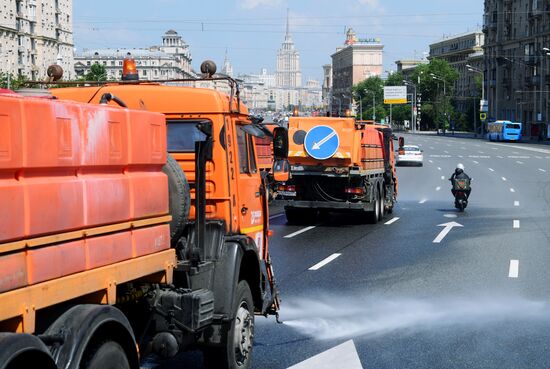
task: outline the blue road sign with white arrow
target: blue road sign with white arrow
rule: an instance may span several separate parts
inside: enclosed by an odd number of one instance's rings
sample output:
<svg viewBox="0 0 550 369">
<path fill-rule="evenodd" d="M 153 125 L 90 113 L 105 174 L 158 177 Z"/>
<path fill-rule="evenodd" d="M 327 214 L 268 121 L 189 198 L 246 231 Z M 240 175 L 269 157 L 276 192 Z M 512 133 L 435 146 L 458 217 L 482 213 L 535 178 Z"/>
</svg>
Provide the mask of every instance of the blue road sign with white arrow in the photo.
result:
<svg viewBox="0 0 550 369">
<path fill-rule="evenodd" d="M 306 135 L 304 141 L 304 148 L 309 155 L 315 159 L 322 160 L 330 158 L 337 152 L 339 145 L 339 138 L 337 132 L 332 127 L 321 125 L 312 128 Z"/>
</svg>

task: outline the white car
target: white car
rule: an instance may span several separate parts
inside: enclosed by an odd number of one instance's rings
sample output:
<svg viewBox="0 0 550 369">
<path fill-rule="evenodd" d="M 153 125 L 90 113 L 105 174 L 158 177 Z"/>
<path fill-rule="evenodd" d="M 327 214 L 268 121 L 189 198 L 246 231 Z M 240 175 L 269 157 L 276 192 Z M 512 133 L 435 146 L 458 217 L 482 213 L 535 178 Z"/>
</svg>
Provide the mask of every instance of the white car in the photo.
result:
<svg viewBox="0 0 550 369">
<path fill-rule="evenodd" d="M 398 149 L 398 153 L 396 163 L 398 165 L 414 165 L 423 166 L 423 152 L 418 146 L 414 145 L 404 145 L 403 147 Z"/>
</svg>

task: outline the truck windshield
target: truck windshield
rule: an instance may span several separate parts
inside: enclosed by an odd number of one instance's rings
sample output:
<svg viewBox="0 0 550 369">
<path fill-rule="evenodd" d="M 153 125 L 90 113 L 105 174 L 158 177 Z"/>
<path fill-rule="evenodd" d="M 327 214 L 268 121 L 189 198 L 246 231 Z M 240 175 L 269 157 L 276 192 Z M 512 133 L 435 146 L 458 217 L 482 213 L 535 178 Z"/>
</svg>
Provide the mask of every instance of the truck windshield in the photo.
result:
<svg viewBox="0 0 550 369">
<path fill-rule="evenodd" d="M 199 120 L 167 120 L 167 148 L 169 152 L 194 152 L 195 148 L 195 142 L 205 140 L 206 136 L 196 128 L 197 123 L 202 122 Z"/>
</svg>

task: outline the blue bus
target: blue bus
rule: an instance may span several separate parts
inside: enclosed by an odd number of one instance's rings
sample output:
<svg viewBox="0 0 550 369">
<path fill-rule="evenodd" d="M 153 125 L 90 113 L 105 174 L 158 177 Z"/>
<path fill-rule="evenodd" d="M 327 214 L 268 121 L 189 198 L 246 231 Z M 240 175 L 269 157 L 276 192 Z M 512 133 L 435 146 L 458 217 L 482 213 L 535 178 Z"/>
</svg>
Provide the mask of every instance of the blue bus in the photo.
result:
<svg viewBox="0 0 550 369">
<path fill-rule="evenodd" d="M 517 141 L 521 140 L 522 123 L 518 122 L 514 122 L 505 120 L 500 120 L 496 121 L 487 123 L 487 138 L 491 141 Z"/>
</svg>

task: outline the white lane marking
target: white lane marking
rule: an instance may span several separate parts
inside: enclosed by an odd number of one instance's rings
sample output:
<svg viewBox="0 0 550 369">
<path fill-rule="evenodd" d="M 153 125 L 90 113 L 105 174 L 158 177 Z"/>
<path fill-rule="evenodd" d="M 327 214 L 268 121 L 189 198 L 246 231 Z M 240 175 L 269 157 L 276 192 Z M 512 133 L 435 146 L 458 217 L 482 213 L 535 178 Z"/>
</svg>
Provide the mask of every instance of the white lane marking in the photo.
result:
<svg viewBox="0 0 550 369">
<path fill-rule="evenodd" d="M 502 159 L 503 157 L 499 155 L 497 155 L 497 157 Z"/>
<path fill-rule="evenodd" d="M 498 150 L 498 148 L 491 148 L 494 150 Z"/>
<path fill-rule="evenodd" d="M 474 160 L 472 161 L 476 164 L 479 164 L 479 162 Z"/>
<path fill-rule="evenodd" d="M 508 180 L 504 177 L 501 177 L 503 181 L 507 181 Z"/>
<path fill-rule="evenodd" d="M 449 218 L 457 218 L 457 215 L 455 214 L 444 214 L 444 217 Z"/>
<path fill-rule="evenodd" d="M 429 148 L 432 150 L 434 150 L 434 147 L 430 146 Z"/>
<path fill-rule="evenodd" d="M 334 253 L 320 262 L 314 265 L 308 269 L 314 271 L 319 269 L 331 262 L 337 258 L 342 254 L 338 253 Z"/>
<path fill-rule="evenodd" d="M 441 187 L 439 185 L 437 188 L 436 186 L 436 191 L 440 191 Z"/>
<path fill-rule="evenodd" d="M 441 167 L 437 167 L 438 170 L 441 171 Z"/>
<path fill-rule="evenodd" d="M 427 200 L 428 199 L 423 199 L 419 201 L 419 204 L 424 204 Z"/>
<path fill-rule="evenodd" d="M 449 154 L 449 152 L 445 150 L 444 149 L 444 153 Z"/>
<path fill-rule="evenodd" d="M 363 369 L 360 359 L 352 339 L 341 344 L 292 366 L 286 369 L 328 369 L 326 368 L 335 369 Z"/>
<path fill-rule="evenodd" d="M 518 278 L 519 272 L 519 260 L 510 260 L 509 271 L 509 278 Z"/>
<path fill-rule="evenodd" d="M 518 207 L 519 205 L 520 207 L 520 202 L 518 201 L 514 201 L 514 206 Z"/>
<path fill-rule="evenodd" d="M 492 172 L 494 172 L 494 169 L 490 168 L 487 168 Z"/>
<path fill-rule="evenodd" d="M 546 170 L 541 168 L 538 168 L 538 170 L 542 172 L 546 172 Z"/>
<path fill-rule="evenodd" d="M 463 227 L 463 225 L 453 221 L 454 222 L 450 222 L 438 225 L 438 226 L 442 226 L 445 227 L 438 235 L 433 241 L 433 243 L 440 243 L 450 231 L 452 228 L 457 227 Z"/>
<path fill-rule="evenodd" d="M 400 219 L 399 217 L 395 217 L 390 220 L 384 223 L 385 225 L 389 225 L 395 222 Z"/>
<path fill-rule="evenodd" d="M 514 188 L 510 188 L 510 192 L 515 192 L 515 189 Z"/>
<path fill-rule="evenodd" d="M 516 155 L 512 156 L 508 156 L 508 158 L 513 159 L 530 159 L 530 156 L 523 156 L 519 155 Z"/>
<path fill-rule="evenodd" d="M 430 163 L 433 163 L 433 160 L 429 160 Z"/>
<path fill-rule="evenodd" d="M 441 179 L 444 180 L 445 180 L 445 176 L 441 176 Z"/>
<path fill-rule="evenodd" d="M 513 220 L 513 228 L 515 229 L 519 229 L 520 227 L 520 220 Z"/>
<path fill-rule="evenodd" d="M 493 145 L 506 147 L 520 149 L 535 152 L 546 154 L 550 154 L 550 150 L 544 149 L 535 148 L 518 146 L 504 144 L 494 143 L 488 143 L 489 145 Z M 518 152 L 512 152 L 516 154 Z"/>
<path fill-rule="evenodd" d="M 284 238 L 291 238 L 295 236 L 310 230 L 315 228 L 317 226 L 309 226 L 305 228 L 295 232 L 288 235 L 284 236 Z"/>
<path fill-rule="evenodd" d="M 543 159 L 542 158 L 541 156 L 536 156 L 535 154 L 535 158 L 539 159 Z"/>
<path fill-rule="evenodd" d="M 521 164 L 522 164 L 524 163 L 520 161 L 516 161 L 516 163 Z"/>
<path fill-rule="evenodd" d="M 463 155 L 458 155 L 459 158 L 463 158 Z"/>
<path fill-rule="evenodd" d="M 284 213 L 280 213 L 280 214 L 273 215 L 269 217 L 270 220 L 275 219 L 286 215 Z"/>
<path fill-rule="evenodd" d="M 484 154 L 484 152 L 482 151 L 478 151 L 480 154 Z"/>
</svg>

